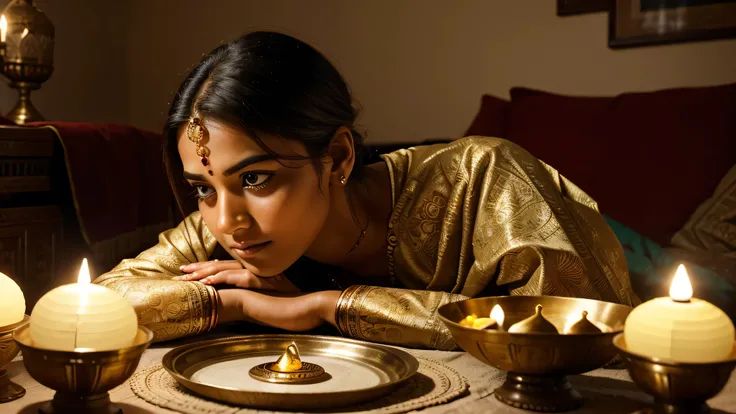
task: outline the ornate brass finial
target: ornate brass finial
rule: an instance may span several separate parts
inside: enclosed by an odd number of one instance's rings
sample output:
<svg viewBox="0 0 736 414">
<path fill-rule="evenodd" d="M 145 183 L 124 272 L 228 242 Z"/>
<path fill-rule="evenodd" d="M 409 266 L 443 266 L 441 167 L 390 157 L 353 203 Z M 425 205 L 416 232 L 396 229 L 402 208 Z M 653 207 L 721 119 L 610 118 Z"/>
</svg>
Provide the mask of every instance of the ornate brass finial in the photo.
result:
<svg viewBox="0 0 736 414">
<path fill-rule="evenodd" d="M 284 353 L 277 361 L 276 363 L 272 364 L 271 369 L 275 371 L 282 372 L 291 372 L 296 371 L 302 368 L 303 366 L 299 352 L 296 345 L 293 341 L 286 349 Z"/>
<path fill-rule="evenodd" d="M 263 363 L 254 367 L 249 371 L 249 375 L 253 378 L 261 381 L 273 383 L 311 383 L 320 382 L 330 378 L 329 375 L 325 375 L 324 369 L 319 365 L 307 362 L 302 362 L 296 343 L 292 342 L 286 349 L 276 362 Z"/>
<path fill-rule="evenodd" d="M 602 330 L 589 321 L 587 317 L 588 312 L 583 310 L 581 319 L 570 327 L 567 333 L 572 334 L 598 333 L 602 333 Z"/>
<path fill-rule="evenodd" d="M 557 334 L 559 333 L 556 327 L 545 318 L 542 314 L 543 305 L 537 304 L 535 310 L 535 314 L 511 326 L 507 331 L 511 333 L 553 333 Z"/>
</svg>

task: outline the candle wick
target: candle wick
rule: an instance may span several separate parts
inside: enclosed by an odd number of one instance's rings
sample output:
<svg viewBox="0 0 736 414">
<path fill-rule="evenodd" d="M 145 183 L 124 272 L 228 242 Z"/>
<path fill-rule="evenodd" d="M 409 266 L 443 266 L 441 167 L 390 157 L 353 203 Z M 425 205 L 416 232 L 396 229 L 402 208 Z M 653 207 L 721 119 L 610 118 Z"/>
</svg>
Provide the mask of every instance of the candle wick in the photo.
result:
<svg viewBox="0 0 736 414">
<path fill-rule="evenodd" d="M 672 298 L 673 301 L 679 303 L 689 303 L 692 301 L 689 299 L 682 299 Z"/>
</svg>

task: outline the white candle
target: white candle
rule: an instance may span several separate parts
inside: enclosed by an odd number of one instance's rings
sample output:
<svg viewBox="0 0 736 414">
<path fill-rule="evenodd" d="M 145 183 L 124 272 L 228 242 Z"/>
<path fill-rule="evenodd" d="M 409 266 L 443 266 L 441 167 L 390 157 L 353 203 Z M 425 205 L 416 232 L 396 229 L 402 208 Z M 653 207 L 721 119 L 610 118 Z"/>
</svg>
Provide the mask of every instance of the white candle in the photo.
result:
<svg viewBox="0 0 736 414">
<path fill-rule="evenodd" d="M 10 278 L 2 273 L 0 273 L 0 328 L 6 326 L 19 322 L 23 319 L 26 307 L 24 295 L 18 285 Z"/>
<path fill-rule="evenodd" d="M 137 317 L 131 304 L 119 294 L 102 286 L 90 283 L 90 277 L 86 259 L 84 259 L 79 275 L 78 283 L 60 286 L 45 294 L 35 306 L 31 315 L 30 326 L 31 337 L 35 347 L 66 351 L 73 351 L 82 348 L 93 349 L 98 351 L 119 349 L 132 345 L 137 332 Z"/>
<path fill-rule="evenodd" d="M 627 347 L 631 352 L 645 356 L 662 358 L 687 363 L 704 363 L 721 361 L 731 353 L 734 345 L 734 327 L 729 317 L 717 307 L 703 300 L 692 298 L 693 291 L 685 267 L 680 264 L 670 286 L 670 297 L 656 298 L 638 306 L 629 314 L 625 323 L 624 332 Z"/>
</svg>

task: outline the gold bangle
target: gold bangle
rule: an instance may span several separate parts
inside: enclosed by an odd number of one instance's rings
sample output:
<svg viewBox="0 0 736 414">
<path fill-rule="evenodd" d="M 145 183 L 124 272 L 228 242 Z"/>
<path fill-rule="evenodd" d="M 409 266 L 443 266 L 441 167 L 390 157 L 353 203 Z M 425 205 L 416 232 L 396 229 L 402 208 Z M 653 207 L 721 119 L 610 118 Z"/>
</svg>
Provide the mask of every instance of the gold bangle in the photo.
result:
<svg viewBox="0 0 736 414">
<path fill-rule="evenodd" d="M 209 315 L 210 315 L 208 323 L 204 328 L 203 332 L 207 332 L 211 330 L 216 326 L 217 322 L 218 311 L 219 299 L 219 295 L 214 287 L 207 285 L 205 285 L 210 301 L 210 306 Z"/>
<path fill-rule="evenodd" d="M 219 321 L 219 305 L 220 301 L 219 292 L 213 287 L 214 304 L 213 307 L 213 319 L 212 328 L 210 329 L 214 329 L 217 325 Z"/>
<path fill-rule="evenodd" d="M 345 332 L 343 331 L 342 326 L 341 316 L 342 314 L 341 309 L 343 306 L 344 299 L 349 288 L 342 291 L 338 299 L 336 304 L 334 313 L 335 325 L 339 333 L 343 336 L 345 336 Z"/>
<path fill-rule="evenodd" d="M 344 336 L 351 337 L 350 321 L 350 317 L 349 313 L 353 305 L 354 300 L 357 295 L 356 294 L 365 286 L 355 285 L 349 287 L 343 291 L 338 299 L 335 311 L 335 318 L 336 326 L 341 335 Z"/>
</svg>

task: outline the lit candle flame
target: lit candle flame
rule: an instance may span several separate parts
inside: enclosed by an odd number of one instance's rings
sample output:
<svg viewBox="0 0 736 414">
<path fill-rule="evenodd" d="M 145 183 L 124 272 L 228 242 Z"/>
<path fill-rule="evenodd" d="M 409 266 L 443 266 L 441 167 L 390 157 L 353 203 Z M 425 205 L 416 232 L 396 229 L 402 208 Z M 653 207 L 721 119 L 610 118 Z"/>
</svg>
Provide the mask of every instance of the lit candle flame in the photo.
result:
<svg viewBox="0 0 736 414">
<path fill-rule="evenodd" d="M 686 269 L 682 263 L 678 267 L 670 287 L 669 295 L 672 300 L 680 302 L 689 302 L 693 294 L 693 290 Z"/>
<path fill-rule="evenodd" d="M 78 311 L 78 313 L 82 313 L 86 307 L 88 303 L 88 293 L 86 287 L 90 285 L 91 281 L 90 273 L 88 266 L 88 262 L 85 257 L 79 271 L 78 280 L 78 285 L 80 285 L 82 290 L 82 294 L 80 297 L 80 301 Z"/>
<path fill-rule="evenodd" d="M 84 258 L 81 266 L 80 269 L 78 277 L 78 283 L 83 285 L 87 285 L 91 283 L 91 279 L 89 270 L 88 266 L 88 262 L 86 258 Z"/>
<path fill-rule="evenodd" d="M 4 14 L 0 17 L 0 42 L 5 43 L 7 32 L 7 20 Z"/>
<path fill-rule="evenodd" d="M 497 323 L 499 328 L 503 327 L 504 318 L 505 320 L 505 315 L 503 309 L 499 306 L 501 305 L 496 304 L 492 309 L 490 313 L 490 318 L 494 319 Z"/>
<path fill-rule="evenodd" d="M 23 39 L 27 36 L 29 32 L 28 28 L 25 28 L 21 35 L 21 39 Z"/>
</svg>

